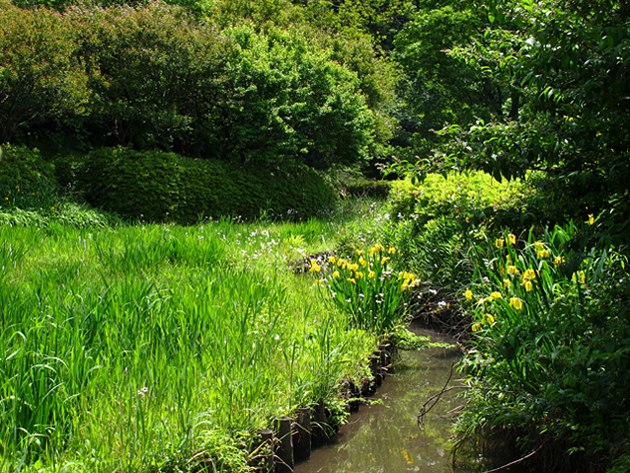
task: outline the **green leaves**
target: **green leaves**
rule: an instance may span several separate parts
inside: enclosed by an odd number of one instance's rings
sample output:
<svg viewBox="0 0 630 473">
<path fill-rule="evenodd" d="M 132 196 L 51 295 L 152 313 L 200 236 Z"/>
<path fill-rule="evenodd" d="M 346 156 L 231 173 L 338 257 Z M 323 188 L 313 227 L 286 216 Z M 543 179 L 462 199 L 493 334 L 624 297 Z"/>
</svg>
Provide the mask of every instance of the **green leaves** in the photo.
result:
<svg viewBox="0 0 630 473">
<path fill-rule="evenodd" d="M 406 74 L 408 79 L 403 91 L 406 106 L 402 109 L 404 126 L 411 135 L 401 134 L 421 159 L 430 156 L 435 145 L 441 140 L 434 132 L 451 123 L 465 125 L 473 122 L 476 115 L 487 119 L 501 107 L 493 84 L 485 83 L 479 70 L 464 63 L 452 55 L 449 51 L 468 44 L 484 26 L 483 12 L 467 8 L 466 4 L 462 2 L 433 9 L 420 10 L 414 19 L 403 27 L 395 38 L 393 56 Z"/>
<path fill-rule="evenodd" d="M 371 131 L 374 127 L 372 112 L 367 108 L 357 76 L 330 58 L 330 54 L 305 41 L 296 31 L 288 33 L 272 29 L 267 36 L 255 34 L 250 28 L 242 27 L 227 32 L 241 47 L 238 57 L 229 67 L 224 100 L 217 104 L 218 113 L 214 127 L 220 139 L 216 152 L 220 158 L 237 160 L 243 163 L 265 162 L 279 164 L 305 163 L 312 167 L 326 169 L 335 163 L 350 164 L 365 156 L 371 140 Z"/>
<path fill-rule="evenodd" d="M 77 55 L 78 43 L 72 28 L 60 14 L 45 9 L 25 10 L 12 6 L 8 1 L 2 0 L 0 4 L 0 143 L 11 142 L 19 128 L 36 121 L 56 117 L 60 114 L 74 115 L 82 113 L 90 95 L 87 72 L 84 64 Z"/>
<path fill-rule="evenodd" d="M 78 186 L 90 204 L 130 219 L 160 222 L 194 223 L 204 218 L 234 217 L 245 220 L 257 219 L 265 211 L 270 218 L 297 220 L 307 219 L 332 207 L 335 197 L 332 188 L 314 171 L 303 166 L 296 166 L 287 170 L 261 165 L 242 168 L 223 161 L 199 160 L 159 151 L 141 152 L 125 148 L 101 148 L 88 155 L 78 171 Z"/>
<path fill-rule="evenodd" d="M 96 94 L 90 105 L 90 121 L 87 126 L 92 129 L 102 144 L 134 145 L 144 149 L 157 147 L 168 149 L 176 143 L 185 148 L 190 147 L 192 128 L 197 127 L 207 114 L 211 113 L 222 83 L 225 64 L 231 56 L 231 42 L 210 25 L 201 25 L 182 9 L 155 2 L 140 8 L 121 6 L 106 9 L 71 7 L 67 14 L 70 21 L 81 28 L 84 35 L 80 53 L 94 64 L 91 86 Z"/>
<path fill-rule="evenodd" d="M 586 209 L 591 213 L 609 212 L 612 216 L 608 227 L 613 234 L 626 234 L 625 221 L 621 216 L 628 208 L 627 180 L 630 175 L 630 142 L 625 131 L 630 123 L 630 115 L 626 102 L 630 92 L 626 79 L 630 65 L 630 36 L 627 15 L 619 2 L 577 3 L 563 6 L 550 1 L 536 4 L 516 1 L 500 4 L 503 20 L 485 31 L 483 41 L 479 39 L 454 51 L 455 55 L 476 68 L 510 95 L 509 121 L 501 120 L 478 124 L 461 133 L 445 132 L 450 139 L 447 154 L 458 159 L 463 166 L 483 169 L 496 176 L 509 177 L 523 174 L 528 170 L 543 170 L 546 174 L 541 181 L 542 195 L 552 202 L 548 217 L 556 221 L 572 218 L 582 218 Z"/>
</svg>

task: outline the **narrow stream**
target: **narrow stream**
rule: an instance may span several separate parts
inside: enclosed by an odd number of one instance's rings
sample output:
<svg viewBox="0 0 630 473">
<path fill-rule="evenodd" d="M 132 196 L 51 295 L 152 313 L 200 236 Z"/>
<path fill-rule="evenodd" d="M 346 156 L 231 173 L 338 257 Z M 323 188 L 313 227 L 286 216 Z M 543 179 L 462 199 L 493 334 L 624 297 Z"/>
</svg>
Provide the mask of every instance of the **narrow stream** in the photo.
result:
<svg viewBox="0 0 630 473">
<path fill-rule="evenodd" d="M 381 400 L 382 404 L 361 407 L 359 412 L 351 416 L 349 423 L 341 428 L 333 443 L 313 451 L 310 459 L 296 466 L 294 473 L 400 473 L 415 471 L 425 473 L 454 472 L 448 442 L 451 419 L 447 413 L 459 405 L 456 393 L 452 391 L 446 394 L 426 416 L 423 429 L 418 426 L 416 417 L 423 403 L 443 387 L 460 353 L 454 349 L 443 349 L 435 348 L 409 352 L 401 352 L 401 356 L 395 367 L 395 374 L 386 378 L 373 399 Z M 434 342 L 452 341 L 434 332 L 413 327 L 413 331 L 420 335 L 429 335 Z M 456 383 L 457 375 L 454 371 L 450 384 Z"/>
</svg>

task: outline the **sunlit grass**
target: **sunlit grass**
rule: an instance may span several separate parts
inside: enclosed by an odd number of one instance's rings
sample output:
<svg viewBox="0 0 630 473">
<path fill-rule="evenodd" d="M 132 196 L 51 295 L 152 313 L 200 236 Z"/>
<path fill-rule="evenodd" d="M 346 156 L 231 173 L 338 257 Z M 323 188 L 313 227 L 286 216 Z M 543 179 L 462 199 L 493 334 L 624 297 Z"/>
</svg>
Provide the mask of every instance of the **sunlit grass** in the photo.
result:
<svg viewBox="0 0 630 473">
<path fill-rule="evenodd" d="M 235 471 L 246 469 L 248 450 L 239 446 L 255 430 L 269 426 L 273 417 L 336 395 L 336 384 L 344 378 L 360 376 L 364 361 L 376 343 L 375 337 L 357 329 L 349 329 L 343 316 L 324 304 L 308 276 L 294 273 L 292 269 L 307 255 L 330 250 L 343 239 L 347 217 L 292 224 L 211 222 L 191 227 L 145 225 L 83 228 L 52 222 L 39 226 L 0 226 L 0 306 L 3 320 L 0 335 L 0 471 L 128 471 L 173 470 L 210 457 Z"/>
</svg>

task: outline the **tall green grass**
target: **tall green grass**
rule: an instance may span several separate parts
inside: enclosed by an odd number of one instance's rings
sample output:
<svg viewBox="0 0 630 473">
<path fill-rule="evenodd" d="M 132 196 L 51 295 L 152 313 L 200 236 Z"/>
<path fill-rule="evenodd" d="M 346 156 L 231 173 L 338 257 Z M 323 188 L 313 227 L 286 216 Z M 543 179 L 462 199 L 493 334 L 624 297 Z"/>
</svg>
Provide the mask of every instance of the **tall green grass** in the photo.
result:
<svg viewBox="0 0 630 473">
<path fill-rule="evenodd" d="M 363 361 L 377 341 L 360 329 L 349 329 L 343 318 L 325 307 L 308 277 L 295 276 L 288 268 L 305 255 L 330 248 L 339 238 L 340 222 L 311 221 L 298 224 L 263 224 L 237 225 L 225 221 L 185 228 L 172 226 L 131 226 L 83 228 L 56 223 L 38 227 L 0 226 L 0 471 L 184 471 L 203 461 L 213 461 L 217 470 L 246 471 L 250 433 L 271 424 L 272 417 L 288 413 L 296 407 L 336 396 L 336 384 L 345 377 L 359 376 Z"/>
</svg>

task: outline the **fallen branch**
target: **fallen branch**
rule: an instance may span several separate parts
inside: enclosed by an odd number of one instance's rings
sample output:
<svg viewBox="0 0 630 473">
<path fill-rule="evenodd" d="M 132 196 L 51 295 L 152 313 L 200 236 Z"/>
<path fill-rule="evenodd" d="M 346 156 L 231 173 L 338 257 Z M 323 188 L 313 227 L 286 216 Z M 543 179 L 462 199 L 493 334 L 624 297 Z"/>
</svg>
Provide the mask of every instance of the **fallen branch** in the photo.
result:
<svg viewBox="0 0 630 473">
<path fill-rule="evenodd" d="M 421 407 L 420 412 L 417 417 L 417 422 L 419 426 L 424 427 L 424 417 L 437 403 L 443 394 L 453 389 L 460 388 L 458 386 L 447 388 L 448 384 L 452 378 L 454 366 L 456 364 L 452 363 L 449 375 L 445 383 L 443 388 L 436 394 L 430 397 Z M 427 405 L 434 400 L 433 404 L 427 409 Z"/>
<path fill-rule="evenodd" d="M 529 458 L 530 458 L 537 453 L 541 449 L 544 444 L 544 441 L 541 445 L 527 455 L 519 459 L 509 463 L 497 468 L 483 472 L 484 473 L 493 473 L 509 467 L 517 464 Z"/>
<path fill-rule="evenodd" d="M 516 393 L 512 391 L 508 391 L 496 388 L 488 388 L 476 386 L 459 386 L 461 385 L 456 386 L 446 387 L 450 381 L 452 374 L 454 365 L 453 364 L 448 378 L 443 388 L 437 393 L 433 395 L 421 406 L 419 414 L 417 416 L 417 421 L 419 426 L 422 427 L 424 423 L 424 417 L 438 402 L 443 394 L 456 389 L 476 389 L 491 392 L 500 392 L 506 394 L 511 394 L 516 395 Z M 434 403 L 427 409 L 427 405 L 432 402 Z"/>
</svg>

